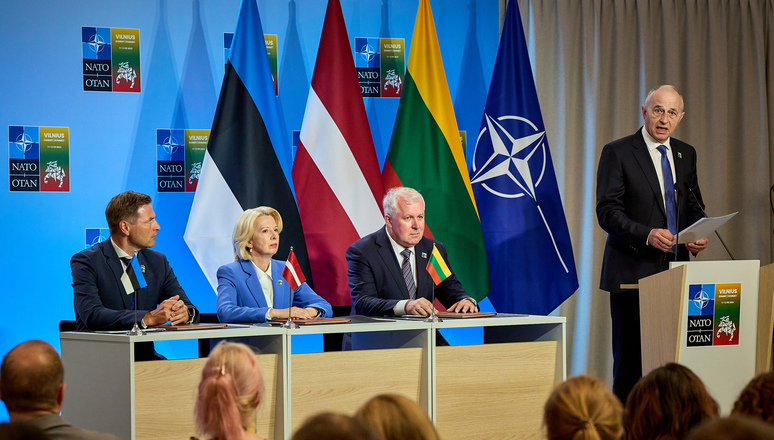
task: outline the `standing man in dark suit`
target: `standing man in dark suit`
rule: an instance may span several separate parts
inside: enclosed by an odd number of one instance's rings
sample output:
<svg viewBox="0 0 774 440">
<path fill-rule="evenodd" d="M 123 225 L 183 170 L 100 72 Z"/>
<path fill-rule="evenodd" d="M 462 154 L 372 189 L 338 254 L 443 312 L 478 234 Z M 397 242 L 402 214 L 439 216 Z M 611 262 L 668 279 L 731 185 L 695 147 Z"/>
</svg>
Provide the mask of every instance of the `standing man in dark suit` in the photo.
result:
<svg viewBox="0 0 774 440">
<path fill-rule="evenodd" d="M 634 134 L 609 143 L 603 148 L 598 167 L 596 195 L 597 199 L 596 210 L 599 224 L 608 235 L 604 252 L 600 285 L 601 289 L 610 292 L 614 363 L 614 393 L 624 402 L 634 384 L 642 376 L 639 307 L 639 291 L 623 289 L 621 284 L 636 284 L 640 279 L 667 269 L 669 262 L 675 260 L 688 260 L 688 252 L 695 254 L 707 247 L 707 238 L 683 245 L 676 245 L 676 233 L 702 217 L 703 202 L 698 184 L 696 150 L 691 146 L 670 136 L 684 117 L 684 104 L 681 96 L 673 86 L 665 85 L 653 89 L 648 95 L 642 108 L 644 126 Z"/>
<path fill-rule="evenodd" d="M 60 358 L 53 346 L 43 340 L 30 340 L 18 344 L 7 353 L 0 364 L 0 399 L 5 403 L 11 422 L 20 423 L 39 429 L 49 438 L 53 440 L 119 440 L 116 436 L 86 430 L 73 426 L 59 415 L 63 405 L 65 389 L 64 378 L 64 369 Z"/>
<path fill-rule="evenodd" d="M 76 325 L 78 330 L 109 330 L 130 329 L 135 322 L 134 297 L 138 298 L 137 315 L 140 327 L 145 328 L 170 322 L 174 325 L 198 321 L 198 313 L 179 284 L 164 254 L 148 249 L 155 245 L 155 239 L 160 227 L 155 217 L 149 196 L 131 191 L 127 191 L 112 198 L 108 204 L 105 213 L 110 232 L 108 239 L 76 254 L 71 258 Z M 135 253 L 147 284 L 133 295 L 127 295 L 122 279 L 125 275 L 126 267 Z"/>
<path fill-rule="evenodd" d="M 416 315 L 429 316 L 433 310 L 432 297 L 435 288 L 435 297 L 452 312 L 474 312 L 478 310 L 476 302 L 468 295 L 453 273 L 436 287 L 425 268 L 434 243 L 448 265 L 446 250 L 441 243 L 423 236 L 425 225 L 425 202 L 420 193 L 412 188 L 398 187 L 388 191 L 383 200 L 385 227 L 353 243 L 346 252 L 348 281 L 352 300 L 352 313 L 369 316 L 392 315 Z"/>
</svg>

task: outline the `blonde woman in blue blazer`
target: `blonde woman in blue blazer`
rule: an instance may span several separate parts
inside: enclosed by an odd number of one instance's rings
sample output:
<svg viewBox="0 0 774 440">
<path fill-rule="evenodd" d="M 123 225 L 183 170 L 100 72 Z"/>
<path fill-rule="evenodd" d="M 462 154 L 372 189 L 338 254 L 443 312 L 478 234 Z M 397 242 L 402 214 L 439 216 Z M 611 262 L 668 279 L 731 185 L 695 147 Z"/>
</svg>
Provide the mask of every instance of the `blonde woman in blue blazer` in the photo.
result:
<svg viewBox="0 0 774 440">
<path fill-rule="evenodd" d="M 314 292 L 305 282 L 293 292 L 293 305 L 290 304 L 291 290 L 288 282 L 281 276 L 286 263 L 272 259 L 279 246 L 279 235 L 282 229 L 282 220 L 278 211 L 269 207 L 262 206 L 244 211 L 238 219 L 233 234 L 233 240 L 236 261 L 221 266 L 217 273 L 218 283 L 217 314 L 220 322 L 265 322 L 273 318 L 287 319 L 289 315 L 294 318 L 332 317 L 332 310 L 330 304 Z"/>
</svg>

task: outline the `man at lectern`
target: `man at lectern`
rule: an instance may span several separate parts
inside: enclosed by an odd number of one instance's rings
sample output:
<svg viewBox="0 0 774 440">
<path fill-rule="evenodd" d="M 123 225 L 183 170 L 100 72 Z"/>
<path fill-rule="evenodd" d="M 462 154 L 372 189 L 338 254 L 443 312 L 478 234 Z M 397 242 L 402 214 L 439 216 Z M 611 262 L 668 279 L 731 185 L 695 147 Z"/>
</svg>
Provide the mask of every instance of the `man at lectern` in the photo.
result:
<svg viewBox="0 0 774 440">
<path fill-rule="evenodd" d="M 78 330 L 116 330 L 132 328 L 135 321 L 143 328 L 168 323 L 175 325 L 198 321 L 198 312 L 186 296 L 164 254 L 148 249 L 154 246 L 157 233 L 160 229 L 148 195 L 128 191 L 114 196 L 106 207 L 105 213 L 110 232 L 109 238 L 74 255 L 71 260 L 76 325 Z M 147 284 L 134 293 L 127 293 L 126 277 L 135 265 L 140 268 L 141 274 Z M 154 352 L 144 350 L 141 356 L 139 346 L 135 358 L 144 358 Z M 130 263 L 136 254 L 136 264 Z M 138 312 L 134 312 L 136 298 Z"/>
<path fill-rule="evenodd" d="M 432 297 L 435 288 L 435 296 L 450 312 L 478 312 L 477 304 L 466 292 L 452 271 L 450 276 L 436 286 L 425 268 L 435 243 L 444 260 L 448 261 L 445 248 L 441 243 L 423 236 L 425 225 L 425 203 L 421 194 L 412 188 L 398 187 L 388 191 L 383 200 L 385 227 L 353 243 L 346 252 L 348 281 L 352 300 L 352 313 L 369 316 L 392 315 L 414 315 L 429 316 L 433 310 Z"/>
<path fill-rule="evenodd" d="M 676 234 L 702 217 L 703 202 L 698 184 L 696 151 L 693 147 L 670 136 L 684 117 L 684 101 L 673 85 L 662 85 L 651 90 L 641 108 L 645 125 L 632 135 L 611 142 L 603 148 L 598 166 L 596 196 L 596 211 L 599 224 L 608 235 L 605 247 L 601 274 L 600 289 L 610 292 L 614 363 L 614 392 L 624 403 L 629 392 L 641 375 L 641 358 L 639 300 L 638 289 L 623 289 L 623 284 L 636 284 L 640 279 L 667 269 L 671 260 L 688 260 L 688 252 L 695 254 L 707 247 L 707 238 L 683 245 L 676 245 Z"/>
</svg>

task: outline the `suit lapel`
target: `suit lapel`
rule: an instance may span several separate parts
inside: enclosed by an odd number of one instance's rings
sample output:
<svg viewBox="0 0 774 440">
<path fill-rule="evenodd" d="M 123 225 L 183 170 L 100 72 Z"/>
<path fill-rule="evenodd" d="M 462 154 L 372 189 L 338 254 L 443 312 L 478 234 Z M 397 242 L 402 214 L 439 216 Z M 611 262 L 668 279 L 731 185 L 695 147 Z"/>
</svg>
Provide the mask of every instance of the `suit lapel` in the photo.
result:
<svg viewBox="0 0 774 440">
<path fill-rule="evenodd" d="M 633 155 L 643 171 L 643 175 L 651 188 L 658 203 L 657 204 L 662 213 L 666 218 L 665 206 L 661 189 L 652 158 L 645 143 L 641 130 L 634 136 L 633 145 Z"/>
<path fill-rule="evenodd" d="M 132 303 L 131 296 L 126 294 L 123 284 L 121 280 L 124 272 L 124 268 L 123 264 L 118 257 L 109 238 L 98 244 L 101 248 L 102 252 L 107 264 L 114 276 L 117 287 L 117 291 L 121 297 L 122 303 L 125 309 L 131 309 Z"/>
<path fill-rule="evenodd" d="M 405 299 L 409 299 L 408 289 L 405 282 L 400 265 L 401 264 L 397 259 L 391 243 L 388 237 L 385 227 L 380 230 L 376 237 L 375 241 L 378 247 L 378 252 L 383 261 L 385 266 L 390 274 L 392 275 L 402 294 Z"/>
<path fill-rule="evenodd" d="M 275 264 L 275 260 L 272 260 L 270 264 L 273 287 L 273 308 L 288 308 L 292 306 L 289 304 L 290 298 L 290 287 L 289 285 L 282 275 L 285 266 L 281 264 Z M 289 294 L 283 294 L 286 290 Z"/>
<path fill-rule="evenodd" d="M 242 270 L 243 280 L 245 287 L 254 299 L 255 303 L 259 305 L 259 307 L 266 307 L 267 305 L 261 286 L 254 268 L 251 261 L 239 259 L 239 263 Z"/>
</svg>

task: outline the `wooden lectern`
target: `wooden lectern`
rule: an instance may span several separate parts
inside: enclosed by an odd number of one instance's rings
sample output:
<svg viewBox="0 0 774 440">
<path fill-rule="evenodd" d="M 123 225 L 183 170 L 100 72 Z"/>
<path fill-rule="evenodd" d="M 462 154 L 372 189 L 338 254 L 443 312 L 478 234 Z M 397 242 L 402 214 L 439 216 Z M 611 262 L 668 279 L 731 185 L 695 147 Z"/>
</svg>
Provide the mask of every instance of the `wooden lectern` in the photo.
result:
<svg viewBox="0 0 774 440">
<path fill-rule="evenodd" d="M 640 280 L 639 289 L 642 362 L 643 375 L 668 362 L 676 362 L 691 368 L 704 382 L 710 392 L 720 405 L 722 413 L 727 414 L 742 388 L 757 374 L 771 369 L 774 295 L 774 264 L 760 268 L 757 260 L 742 261 L 682 262 L 672 263 L 671 269 Z"/>
</svg>

